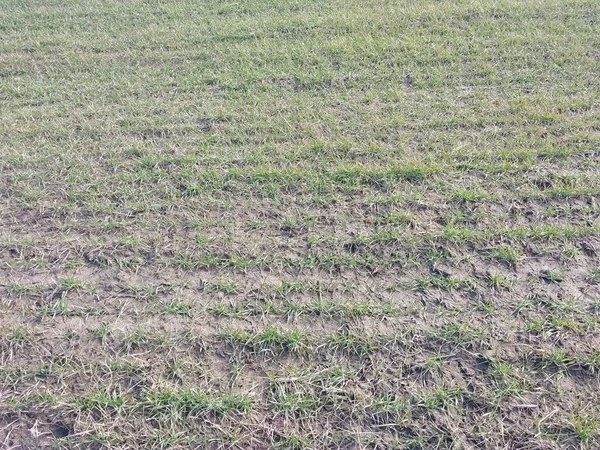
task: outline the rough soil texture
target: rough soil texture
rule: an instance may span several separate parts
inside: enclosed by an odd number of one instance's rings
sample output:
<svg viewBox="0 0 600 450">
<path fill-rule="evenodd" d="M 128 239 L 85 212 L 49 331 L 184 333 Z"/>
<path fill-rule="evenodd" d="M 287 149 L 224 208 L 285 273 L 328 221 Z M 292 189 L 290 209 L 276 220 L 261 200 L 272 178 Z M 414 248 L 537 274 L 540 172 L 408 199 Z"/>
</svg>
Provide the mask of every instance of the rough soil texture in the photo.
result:
<svg viewBox="0 0 600 450">
<path fill-rule="evenodd" d="M 0 12 L 0 367 L 0 448 L 5 449 L 479 449 L 600 449 L 600 58 L 600 4 L 590 1 L 417 2 L 343 1 L 141 2 L 7 2 Z"/>
</svg>

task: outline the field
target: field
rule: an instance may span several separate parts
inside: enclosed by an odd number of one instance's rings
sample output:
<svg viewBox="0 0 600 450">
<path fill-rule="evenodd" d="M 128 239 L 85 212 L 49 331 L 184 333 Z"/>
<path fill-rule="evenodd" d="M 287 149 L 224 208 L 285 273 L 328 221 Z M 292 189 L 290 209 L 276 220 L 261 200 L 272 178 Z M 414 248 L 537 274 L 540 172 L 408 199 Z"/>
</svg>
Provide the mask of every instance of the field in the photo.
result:
<svg viewBox="0 0 600 450">
<path fill-rule="evenodd" d="M 371 449 L 599 449 L 600 442 L 600 3 L 596 0 L 396 0 L 174 0 L 4 0 L 0 9 L 0 449 Z"/>
</svg>

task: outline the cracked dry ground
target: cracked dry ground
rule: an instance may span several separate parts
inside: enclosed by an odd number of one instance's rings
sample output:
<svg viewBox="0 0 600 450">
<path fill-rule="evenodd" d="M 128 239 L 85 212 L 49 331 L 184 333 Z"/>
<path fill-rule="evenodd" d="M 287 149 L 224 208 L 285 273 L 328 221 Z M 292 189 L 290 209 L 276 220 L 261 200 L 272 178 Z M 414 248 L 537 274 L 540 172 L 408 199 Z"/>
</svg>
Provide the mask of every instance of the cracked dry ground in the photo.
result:
<svg viewBox="0 0 600 450">
<path fill-rule="evenodd" d="M 356 2 L 116 2 L 38 2 L 9 2 L 1 13 L 0 101 L 0 447 L 8 449 L 82 448 L 163 449 L 592 449 L 600 447 L 600 235 L 598 3 L 594 2 Z"/>
</svg>

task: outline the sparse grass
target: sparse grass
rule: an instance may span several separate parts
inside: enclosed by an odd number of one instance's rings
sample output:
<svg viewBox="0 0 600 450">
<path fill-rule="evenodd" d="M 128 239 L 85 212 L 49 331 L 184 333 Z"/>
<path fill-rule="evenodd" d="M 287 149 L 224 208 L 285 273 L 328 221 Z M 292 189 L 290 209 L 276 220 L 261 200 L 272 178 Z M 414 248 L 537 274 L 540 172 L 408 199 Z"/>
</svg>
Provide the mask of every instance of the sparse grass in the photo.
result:
<svg viewBox="0 0 600 450">
<path fill-rule="evenodd" d="M 16 345 L 22 344 L 28 341 L 28 331 L 20 326 L 18 326 L 8 333 L 8 340 L 11 344 Z"/>
<path fill-rule="evenodd" d="M 239 292 L 239 286 L 235 281 L 217 280 L 213 282 L 202 282 L 203 288 L 206 292 L 220 292 L 229 295 L 235 294 Z"/>
<path fill-rule="evenodd" d="M 249 347 L 261 351 L 286 350 L 294 352 L 299 351 L 306 345 L 307 338 L 304 336 L 303 332 L 297 329 L 283 330 L 268 326 L 261 332 L 254 333 L 246 331 L 230 330 L 225 330 L 222 334 L 223 338 L 231 345 Z"/>
<path fill-rule="evenodd" d="M 545 270 L 540 276 L 543 280 L 548 282 L 551 283 L 559 283 L 563 281 L 564 280 L 564 276 L 560 271 L 552 270 Z"/>
<path fill-rule="evenodd" d="M 461 323 L 449 323 L 440 328 L 440 329 L 433 332 L 433 336 L 440 341 L 452 344 L 464 346 L 478 345 L 484 341 L 485 335 L 484 331 L 470 325 Z"/>
<path fill-rule="evenodd" d="M 281 414 L 286 415 L 299 416 L 314 415 L 320 406 L 321 404 L 321 397 L 318 393 L 312 392 L 303 393 L 293 392 L 287 392 L 282 389 L 275 389 L 272 394 L 272 401 L 274 404 L 275 410 Z"/>
<path fill-rule="evenodd" d="M 509 247 L 500 247 L 491 250 L 490 254 L 493 259 L 500 261 L 512 267 L 516 267 L 517 263 L 519 259 L 519 253 L 516 249 Z"/>
<path fill-rule="evenodd" d="M 77 289 L 81 287 L 82 287 L 82 282 L 78 280 L 73 278 L 65 278 L 59 281 L 61 282 L 59 283 L 60 287 L 63 291 L 68 291 Z"/>
<path fill-rule="evenodd" d="M 186 416 L 196 416 L 204 414 L 213 414 L 217 416 L 222 416 L 232 414 L 248 414 L 252 409 L 252 399 L 246 395 L 230 393 L 225 393 L 218 395 L 211 395 L 203 391 L 189 390 L 177 390 L 163 389 L 163 390 L 144 393 L 140 402 L 139 407 L 150 414 L 164 414 L 168 415 L 179 414 Z"/>
<path fill-rule="evenodd" d="M 351 355 L 362 356 L 368 355 L 377 349 L 377 345 L 371 337 L 357 335 L 344 331 L 330 334 L 327 338 L 328 346 L 337 352 L 347 353 Z"/>
<path fill-rule="evenodd" d="M 104 388 L 94 392 L 90 392 L 76 398 L 75 401 L 75 407 L 80 410 L 93 410 L 104 413 L 110 410 L 120 409 L 126 407 L 127 403 L 127 399 L 115 390 Z"/>
<path fill-rule="evenodd" d="M 435 276 L 433 277 L 426 277 L 415 280 L 413 284 L 413 288 L 423 292 L 427 291 L 429 289 L 440 289 L 446 291 L 451 291 L 459 289 L 468 289 L 473 287 L 474 283 L 470 280 L 463 280 L 453 277 L 439 277 Z"/>
<path fill-rule="evenodd" d="M 581 445 L 587 445 L 593 443 L 600 431 L 600 423 L 597 417 L 592 415 L 588 416 L 582 414 L 578 414 L 569 425 L 569 429 L 576 435 Z"/>
<path fill-rule="evenodd" d="M 0 14 L 0 448 L 243 449 L 416 448 L 600 448 L 597 377 L 600 365 L 596 344 L 600 326 L 600 184 L 599 173 L 600 3 L 590 0 L 499 0 L 394 2 L 367 0 L 271 0 L 142 2 L 6 0 Z"/>
<path fill-rule="evenodd" d="M 427 410 L 445 409 L 459 401 L 462 396 L 462 390 L 459 388 L 446 388 L 441 386 L 436 388 L 434 392 L 424 392 L 415 395 L 415 404 Z"/>
<path fill-rule="evenodd" d="M 496 290 L 500 291 L 505 290 L 510 290 L 513 284 L 512 280 L 509 277 L 502 274 L 494 273 L 496 274 L 490 274 L 487 279 L 488 285 Z"/>
<path fill-rule="evenodd" d="M 164 305 L 164 312 L 168 314 L 174 314 L 186 316 L 190 316 L 192 309 L 192 305 L 181 301 L 176 299 L 173 299 Z"/>
</svg>

